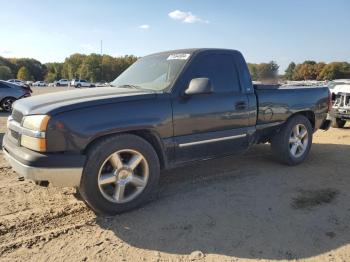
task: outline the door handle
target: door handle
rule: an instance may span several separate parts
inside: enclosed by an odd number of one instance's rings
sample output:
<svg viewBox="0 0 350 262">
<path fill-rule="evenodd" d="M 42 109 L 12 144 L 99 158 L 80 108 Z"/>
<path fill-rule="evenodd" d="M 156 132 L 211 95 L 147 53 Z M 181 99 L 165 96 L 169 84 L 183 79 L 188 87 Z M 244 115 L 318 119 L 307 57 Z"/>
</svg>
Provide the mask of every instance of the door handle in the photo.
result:
<svg viewBox="0 0 350 262">
<path fill-rule="evenodd" d="M 247 103 L 244 101 L 240 101 L 235 104 L 235 109 L 238 110 L 243 110 L 247 108 Z"/>
</svg>

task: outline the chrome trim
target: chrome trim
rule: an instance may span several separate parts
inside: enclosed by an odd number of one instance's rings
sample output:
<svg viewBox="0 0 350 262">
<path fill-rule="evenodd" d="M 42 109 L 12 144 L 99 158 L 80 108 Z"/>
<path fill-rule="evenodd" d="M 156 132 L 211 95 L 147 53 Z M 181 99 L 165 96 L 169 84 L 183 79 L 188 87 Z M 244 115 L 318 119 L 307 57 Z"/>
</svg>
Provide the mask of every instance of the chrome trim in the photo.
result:
<svg viewBox="0 0 350 262">
<path fill-rule="evenodd" d="M 8 120 L 8 128 L 20 134 L 20 135 L 24 135 L 37 138 L 45 138 L 46 135 L 45 132 L 37 131 L 26 128 L 21 126 L 20 123 L 16 122 L 16 121 L 9 117 Z"/>
<path fill-rule="evenodd" d="M 25 165 L 13 157 L 5 150 L 3 150 L 4 155 L 6 159 L 9 163 L 13 169 L 20 177 L 37 182 L 43 181 L 47 181 L 54 186 L 63 187 L 79 187 L 83 169 L 82 167 L 72 168 L 52 168 L 34 167 Z"/>
<path fill-rule="evenodd" d="M 204 140 L 193 142 L 185 143 L 177 145 L 180 147 L 185 147 L 190 146 L 203 144 L 208 143 L 223 141 L 227 140 L 236 139 L 244 137 L 246 137 L 247 134 L 239 134 L 241 135 L 237 135 L 231 136 L 218 138 L 212 139 Z"/>
</svg>

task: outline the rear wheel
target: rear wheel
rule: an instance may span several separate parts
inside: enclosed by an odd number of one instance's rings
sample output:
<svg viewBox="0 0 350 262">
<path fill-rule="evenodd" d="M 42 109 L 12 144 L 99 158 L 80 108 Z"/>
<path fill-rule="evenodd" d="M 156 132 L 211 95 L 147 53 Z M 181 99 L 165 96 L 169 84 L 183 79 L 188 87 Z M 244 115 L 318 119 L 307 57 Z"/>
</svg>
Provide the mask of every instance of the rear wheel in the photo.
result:
<svg viewBox="0 0 350 262">
<path fill-rule="evenodd" d="M 339 118 L 333 118 L 332 121 L 332 127 L 337 128 L 343 128 L 345 126 L 346 122 L 346 121 Z"/>
<path fill-rule="evenodd" d="M 6 97 L 8 98 L 5 98 L 2 100 L 0 105 L 2 109 L 6 112 L 11 112 L 12 110 L 12 106 L 13 102 L 17 99 L 10 97 Z"/>
<path fill-rule="evenodd" d="M 299 164 L 304 161 L 308 154 L 310 150 L 312 143 L 313 130 L 310 122 L 307 118 L 302 115 L 296 115 L 289 120 L 286 124 L 272 139 L 271 144 L 273 155 L 281 162 L 288 165 L 295 165 Z"/>
<path fill-rule="evenodd" d="M 127 211 L 137 207 L 148 201 L 152 196 L 158 184 L 160 168 L 158 156 L 152 146 L 146 140 L 134 135 L 124 134 L 107 138 L 100 141 L 89 150 L 86 163 L 84 167 L 83 174 L 79 190 L 82 196 L 91 208 L 99 214 L 113 215 Z"/>
</svg>

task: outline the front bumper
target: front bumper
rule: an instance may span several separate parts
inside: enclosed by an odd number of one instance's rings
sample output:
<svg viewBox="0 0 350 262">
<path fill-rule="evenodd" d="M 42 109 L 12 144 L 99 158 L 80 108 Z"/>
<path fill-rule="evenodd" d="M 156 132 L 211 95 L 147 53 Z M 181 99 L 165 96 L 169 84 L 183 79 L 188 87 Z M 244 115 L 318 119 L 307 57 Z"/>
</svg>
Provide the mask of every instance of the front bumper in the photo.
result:
<svg viewBox="0 0 350 262">
<path fill-rule="evenodd" d="M 332 117 L 337 118 L 339 118 L 343 120 L 350 120 L 350 114 L 337 113 L 333 113 L 332 116 Z"/>
<path fill-rule="evenodd" d="M 54 186 L 65 187 L 79 187 L 85 160 L 85 156 L 78 154 L 43 154 L 18 146 L 8 139 L 5 134 L 3 142 L 3 152 L 7 161 L 20 177 L 39 183 L 44 182 L 48 182 Z"/>
</svg>

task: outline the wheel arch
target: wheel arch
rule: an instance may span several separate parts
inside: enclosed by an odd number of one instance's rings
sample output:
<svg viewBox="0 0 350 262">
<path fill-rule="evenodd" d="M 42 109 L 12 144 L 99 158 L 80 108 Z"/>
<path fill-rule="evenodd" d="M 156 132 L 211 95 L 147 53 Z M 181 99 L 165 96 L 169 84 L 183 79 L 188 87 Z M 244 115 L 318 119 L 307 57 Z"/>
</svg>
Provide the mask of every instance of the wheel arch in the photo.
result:
<svg viewBox="0 0 350 262">
<path fill-rule="evenodd" d="M 288 117 L 289 118 L 285 121 L 287 122 L 293 117 L 297 115 L 302 115 L 306 117 L 310 122 L 313 129 L 314 131 L 315 129 L 315 123 L 316 117 L 315 119 L 315 114 L 314 112 L 310 110 L 305 110 L 307 111 L 300 111 L 295 113 Z"/>
<path fill-rule="evenodd" d="M 96 137 L 91 141 L 89 142 L 83 151 L 84 154 L 86 154 L 90 148 L 101 140 L 112 136 L 126 134 L 130 134 L 138 136 L 142 138 L 148 142 L 153 147 L 157 154 L 160 162 L 161 169 L 164 169 L 167 165 L 167 159 L 164 148 L 163 144 L 159 135 L 155 132 L 151 130 L 147 129 L 142 129 L 138 130 L 132 130 L 107 134 Z"/>
<path fill-rule="evenodd" d="M 12 96 L 5 96 L 7 97 L 3 97 L 0 101 L 0 106 L 1 106 L 4 100 L 10 98 L 14 100 L 17 100 L 17 98 Z"/>
<path fill-rule="evenodd" d="M 0 102 L 4 101 L 6 98 L 11 98 L 17 100 L 17 98 L 12 96 L 6 96 L 2 98 L 1 98 Z"/>
</svg>

